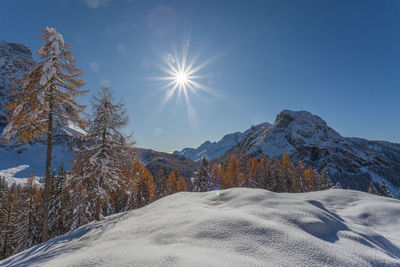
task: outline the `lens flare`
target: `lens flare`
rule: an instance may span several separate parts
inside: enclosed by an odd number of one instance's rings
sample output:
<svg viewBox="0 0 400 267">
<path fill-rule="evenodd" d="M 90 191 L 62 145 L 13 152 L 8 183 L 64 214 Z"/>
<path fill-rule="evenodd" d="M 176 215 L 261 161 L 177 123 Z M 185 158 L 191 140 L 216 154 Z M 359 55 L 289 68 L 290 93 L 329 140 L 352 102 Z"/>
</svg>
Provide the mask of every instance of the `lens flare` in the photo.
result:
<svg viewBox="0 0 400 267">
<path fill-rule="evenodd" d="M 216 188 L 215 193 L 216 191 L 216 196 L 219 196 L 220 194 L 218 188 Z"/>
</svg>

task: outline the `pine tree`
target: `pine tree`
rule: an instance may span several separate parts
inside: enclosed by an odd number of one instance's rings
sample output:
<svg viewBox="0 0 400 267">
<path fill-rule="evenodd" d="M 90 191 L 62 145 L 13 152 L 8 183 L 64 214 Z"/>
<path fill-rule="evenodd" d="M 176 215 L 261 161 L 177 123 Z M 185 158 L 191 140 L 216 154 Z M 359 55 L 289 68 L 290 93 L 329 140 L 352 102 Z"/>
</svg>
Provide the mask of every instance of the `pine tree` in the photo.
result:
<svg viewBox="0 0 400 267">
<path fill-rule="evenodd" d="M 368 189 L 368 193 L 372 194 L 379 195 L 379 192 L 376 187 L 373 181 L 371 179 Z"/>
<path fill-rule="evenodd" d="M 295 184 L 296 174 L 293 164 L 288 153 L 284 153 L 282 160 L 279 166 L 279 175 L 281 186 L 281 190 L 279 191 L 288 192 L 293 192 L 293 184 Z"/>
<path fill-rule="evenodd" d="M 187 191 L 187 188 L 186 183 L 183 177 L 180 175 L 178 170 L 176 169 L 174 169 L 171 173 L 168 178 L 167 183 L 168 194 L 172 194 L 183 191 Z"/>
<path fill-rule="evenodd" d="M 388 197 L 393 197 L 391 193 L 389 188 L 387 186 L 383 178 L 382 181 L 382 182 L 379 188 L 379 192 L 381 196 Z"/>
<path fill-rule="evenodd" d="M 205 192 L 210 190 L 211 189 L 210 182 L 210 172 L 208 164 L 208 161 L 206 157 L 203 157 L 202 162 L 199 168 L 195 174 L 194 181 L 194 187 L 193 191 L 196 192 Z"/>
<path fill-rule="evenodd" d="M 321 172 L 319 176 L 319 182 L 318 186 L 319 190 L 325 190 L 330 189 L 333 185 L 328 173 L 326 169 L 324 168 Z"/>
<path fill-rule="evenodd" d="M 78 77 L 83 73 L 75 65 L 75 61 L 70 50 L 70 46 L 65 44 L 61 34 L 57 32 L 54 28 L 48 27 L 42 31 L 41 37 L 45 43 L 37 52 L 41 61 L 34 65 L 31 72 L 27 74 L 20 83 L 21 89 L 12 91 L 11 100 L 8 107 L 9 123 L 4 130 L 4 137 L 8 139 L 16 137 L 17 141 L 22 142 L 32 141 L 46 135 L 47 143 L 45 183 L 44 193 L 43 216 L 44 220 L 43 227 L 43 241 L 48 240 L 49 198 L 51 187 L 51 169 L 53 130 L 57 123 L 76 122 L 83 125 L 83 120 L 79 119 L 79 114 L 84 108 L 75 101 L 75 97 L 83 95 L 88 91 L 78 90 L 83 86 L 83 82 Z"/>
<path fill-rule="evenodd" d="M 260 161 L 260 169 L 262 181 L 261 188 L 269 190 L 272 190 L 272 170 L 271 163 L 268 158 L 264 153 Z"/>
<path fill-rule="evenodd" d="M 92 214 L 94 214 L 96 220 L 100 220 L 101 216 L 107 215 L 106 206 L 111 198 L 110 194 L 123 184 L 125 180 L 122 172 L 123 164 L 123 159 L 127 157 L 129 145 L 127 141 L 127 137 L 121 133 L 122 128 L 128 124 L 128 118 L 126 114 L 122 103 L 114 103 L 112 90 L 107 87 L 102 87 L 98 97 L 94 97 L 93 104 L 93 108 L 94 112 L 89 122 L 88 134 L 84 138 L 83 143 L 77 151 L 82 155 L 75 160 L 82 161 L 76 165 L 82 168 L 78 173 L 74 175 L 74 179 L 83 179 L 83 184 L 88 194 L 89 202 L 93 204 L 90 208 Z"/>
</svg>

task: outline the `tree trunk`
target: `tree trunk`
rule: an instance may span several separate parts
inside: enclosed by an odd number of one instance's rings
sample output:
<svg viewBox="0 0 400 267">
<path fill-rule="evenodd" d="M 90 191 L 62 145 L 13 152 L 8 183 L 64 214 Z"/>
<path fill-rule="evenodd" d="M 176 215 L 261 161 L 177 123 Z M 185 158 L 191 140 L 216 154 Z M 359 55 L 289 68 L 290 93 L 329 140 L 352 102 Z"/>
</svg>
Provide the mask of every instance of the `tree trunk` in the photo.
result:
<svg viewBox="0 0 400 267">
<path fill-rule="evenodd" d="M 49 108 L 48 120 L 47 139 L 47 146 L 46 161 L 45 184 L 44 194 L 43 215 L 42 239 L 43 243 L 48 240 L 48 233 L 49 211 L 49 207 L 51 184 L 51 168 L 52 146 L 53 123 L 53 105 L 52 100 L 50 95 Z"/>
<path fill-rule="evenodd" d="M 100 220 L 101 206 L 101 198 L 99 197 L 97 197 L 96 204 L 96 211 L 95 218 L 98 222 Z"/>
</svg>

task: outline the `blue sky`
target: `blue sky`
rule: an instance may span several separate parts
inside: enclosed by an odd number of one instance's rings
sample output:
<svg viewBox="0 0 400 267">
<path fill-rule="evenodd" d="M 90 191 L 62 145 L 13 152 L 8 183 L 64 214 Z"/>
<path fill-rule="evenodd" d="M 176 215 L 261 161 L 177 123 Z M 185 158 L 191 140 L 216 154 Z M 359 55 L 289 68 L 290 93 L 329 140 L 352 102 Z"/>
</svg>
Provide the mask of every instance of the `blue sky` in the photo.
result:
<svg viewBox="0 0 400 267">
<path fill-rule="evenodd" d="M 337 0 L 283 1 L 202 1 L 56 0 L 2 0 L 0 8 L 0 40 L 27 44 L 34 52 L 43 44 L 38 33 L 48 25 L 56 27 L 63 35 L 66 42 L 70 43 L 78 65 L 84 72 L 85 87 L 95 93 L 100 87 L 102 81 L 109 81 L 116 92 L 116 98 L 124 101 L 131 121 L 126 132 L 133 132 L 139 146 L 165 151 L 197 146 L 206 140 L 216 141 L 226 133 L 245 130 L 254 124 L 266 121 L 272 122 L 282 109 L 307 110 L 325 119 L 329 125 L 344 136 L 354 136 L 400 142 L 400 1 Z M 158 67 L 165 65 L 163 59 L 167 55 L 180 50 L 189 39 L 190 43 L 188 54 L 189 58 L 197 56 L 197 64 L 212 60 L 198 73 L 205 77 L 197 81 L 217 93 L 211 95 L 202 89 L 188 95 L 195 114 L 194 118 L 188 116 L 186 102 L 175 95 L 164 107 L 159 109 L 167 91 L 162 88 L 165 83 L 151 78 L 165 75 Z M 91 95 L 81 99 L 82 103 L 89 104 Z"/>
</svg>

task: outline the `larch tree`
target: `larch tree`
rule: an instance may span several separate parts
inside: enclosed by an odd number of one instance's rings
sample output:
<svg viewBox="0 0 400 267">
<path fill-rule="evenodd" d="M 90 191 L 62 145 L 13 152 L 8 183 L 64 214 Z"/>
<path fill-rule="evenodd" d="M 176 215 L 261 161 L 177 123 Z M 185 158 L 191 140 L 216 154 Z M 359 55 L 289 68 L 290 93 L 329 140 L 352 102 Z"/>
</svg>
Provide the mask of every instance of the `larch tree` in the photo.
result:
<svg viewBox="0 0 400 267">
<path fill-rule="evenodd" d="M 293 192 L 293 186 L 296 182 L 296 173 L 292 162 L 289 155 L 290 154 L 284 153 L 283 158 L 279 166 L 279 175 L 281 186 L 281 191 L 288 192 Z"/>
<path fill-rule="evenodd" d="M 168 171 L 166 166 L 164 164 L 157 172 L 154 180 L 155 192 L 155 199 L 159 199 L 167 195 L 167 187 Z"/>
<path fill-rule="evenodd" d="M 127 163 L 123 168 L 123 174 L 126 180 L 125 185 L 123 189 L 128 196 L 126 206 L 124 210 L 130 210 L 135 208 L 139 208 L 149 203 L 153 200 L 155 190 L 153 177 L 147 169 L 142 162 L 140 162 L 139 158 L 136 158 Z"/>
<path fill-rule="evenodd" d="M 313 168 L 311 166 L 305 170 L 304 171 L 304 177 L 307 189 L 307 192 L 311 192 L 316 190 L 317 188 L 317 176 Z"/>
<path fill-rule="evenodd" d="M 239 162 L 235 155 L 231 155 L 230 160 L 226 168 L 225 175 L 223 181 L 223 188 L 225 189 L 233 187 L 240 187 L 240 183 Z"/>
<path fill-rule="evenodd" d="M 82 71 L 75 66 L 75 60 L 70 49 L 70 45 L 65 43 L 61 34 L 57 32 L 55 28 L 47 27 L 41 34 L 44 44 L 37 52 L 40 60 L 22 80 L 17 82 L 21 87 L 17 90 L 11 90 L 11 100 L 8 106 L 8 119 L 9 123 L 5 128 L 3 133 L 5 138 L 9 140 L 14 137 L 18 142 L 31 142 L 38 138 L 46 138 L 47 142 L 44 195 L 42 241 L 46 241 L 48 237 L 49 203 L 49 198 L 51 187 L 51 170 L 53 131 L 56 123 L 74 122 L 82 125 L 84 121 L 79 118 L 79 113 L 83 111 L 84 106 L 78 104 L 74 98 L 84 95 L 87 91 L 79 90 L 84 84 L 80 78 Z"/>
<path fill-rule="evenodd" d="M 267 155 L 263 154 L 259 164 L 260 168 L 260 173 L 262 180 L 261 188 L 268 190 L 271 190 L 272 188 L 272 181 L 271 177 L 272 175 L 271 171 L 272 171 L 271 167 L 271 163 L 268 158 Z"/>
<path fill-rule="evenodd" d="M 83 179 L 83 184 L 86 188 L 91 206 L 92 213 L 97 221 L 103 216 L 107 214 L 107 205 L 110 198 L 110 194 L 123 184 L 125 180 L 122 172 L 123 160 L 126 156 L 130 145 L 126 136 L 121 131 L 128 123 L 128 119 L 122 102 L 114 103 L 113 92 L 109 87 L 103 86 L 98 94 L 98 97 L 94 96 L 92 104 L 93 106 L 93 113 L 89 121 L 89 125 L 87 135 L 83 137 L 83 142 L 77 150 L 80 155 L 76 160 L 81 162 L 76 164 L 82 168 L 74 177 L 74 179 Z"/>
<path fill-rule="evenodd" d="M 183 177 L 182 177 L 177 169 L 174 169 L 170 174 L 168 178 L 167 183 L 168 193 L 171 194 L 172 194 L 183 191 L 187 191 L 187 186 L 185 181 Z"/>
<path fill-rule="evenodd" d="M 139 170 L 138 178 L 135 185 L 135 200 L 136 204 L 135 207 L 138 208 L 142 207 L 148 204 L 153 200 L 155 188 L 154 187 L 154 181 L 153 177 L 150 172 L 144 165 L 144 164 L 139 161 L 139 159 L 137 159 L 140 165 Z"/>
<path fill-rule="evenodd" d="M 193 184 L 193 191 L 196 192 L 205 192 L 210 190 L 211 189 L 210 182 L 210 173 L 209 164 L 207 158 L 204 156 L 202 160 L 201 164 L 195 174 Z"/>
</svg>

